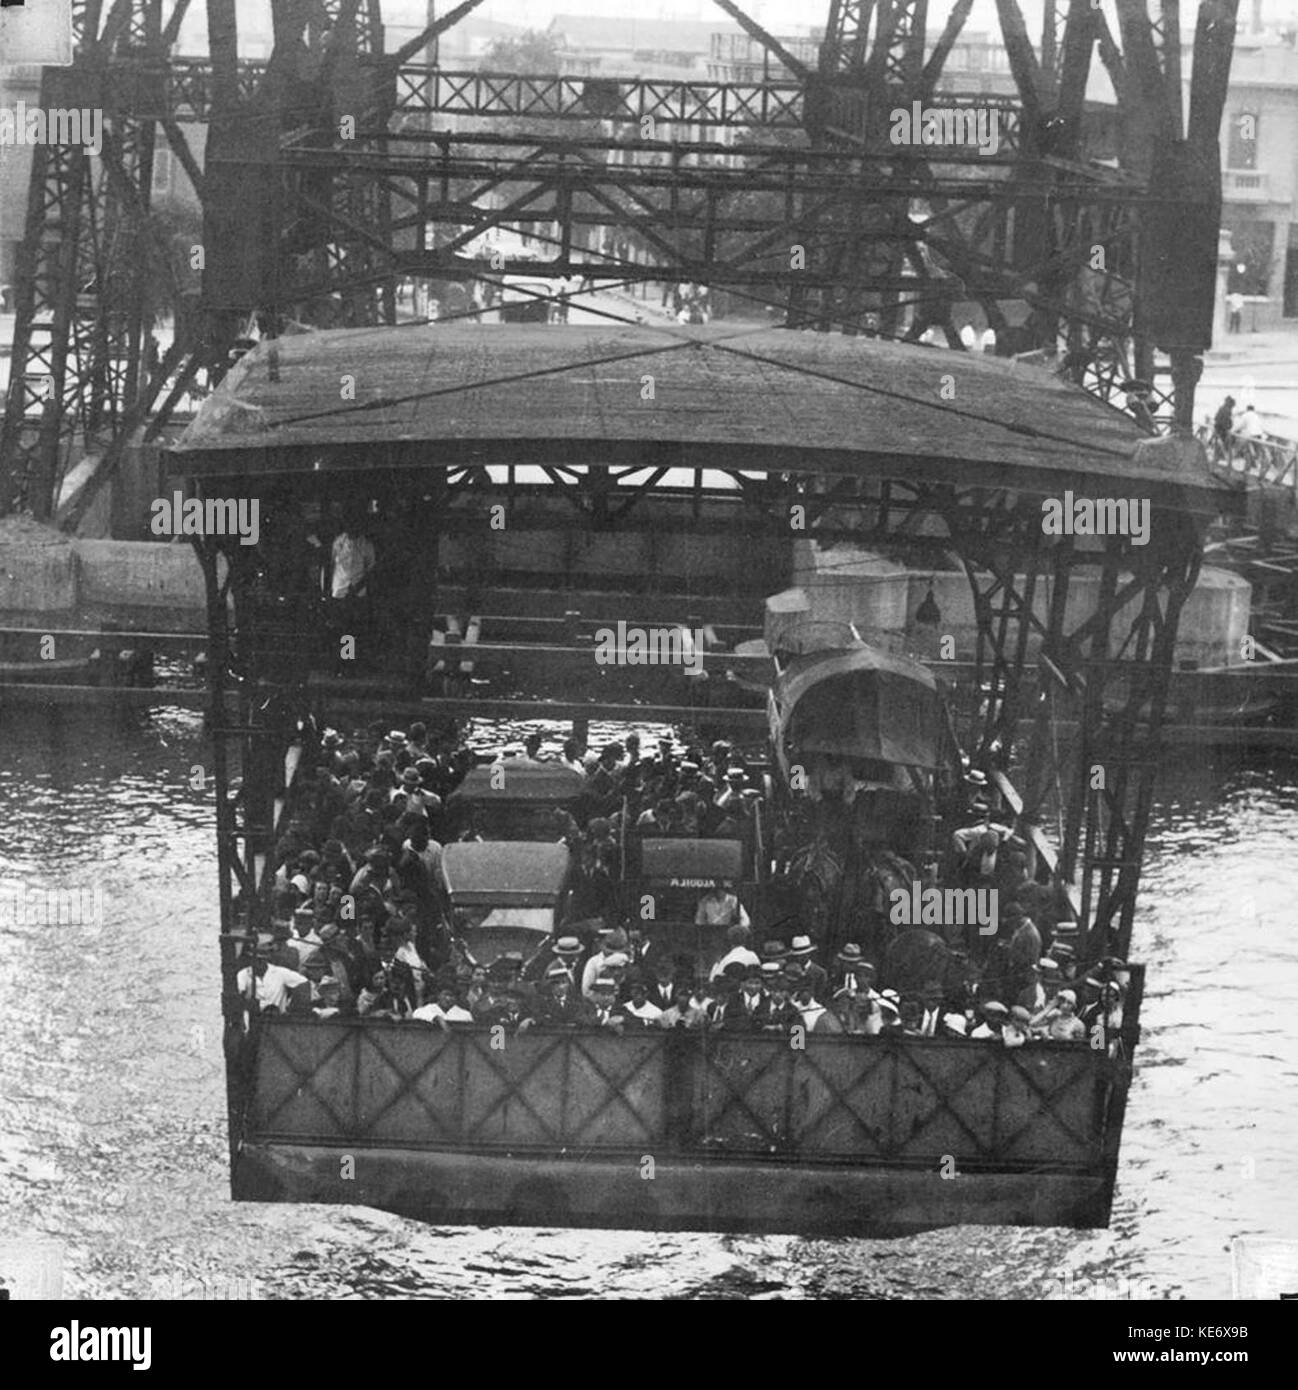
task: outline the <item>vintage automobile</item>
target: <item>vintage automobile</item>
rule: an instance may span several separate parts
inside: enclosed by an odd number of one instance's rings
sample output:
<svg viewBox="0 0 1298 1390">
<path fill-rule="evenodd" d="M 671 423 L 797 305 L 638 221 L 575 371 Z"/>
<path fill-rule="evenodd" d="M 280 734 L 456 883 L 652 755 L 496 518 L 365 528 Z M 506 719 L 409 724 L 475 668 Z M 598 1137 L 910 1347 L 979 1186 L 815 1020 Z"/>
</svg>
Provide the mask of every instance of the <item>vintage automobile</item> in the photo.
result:
<svg viewBox="0 0 1298 1390">
<path fill-rule="evenodd" d="M 452 910 L 453 930 L 471 964 L 488 966 L 507 951 L 519 952 L 526 964 L 562 920 L 570 887 L 571 857 L 567 845 L 523 842 L 467 841 L 447 844 L 442 855 L 442 876 Z"/>
<path fill-rule="evenodd" d="M 675 954 L 690 954 L 704 959 L 724 954 L 726 926 L 696 926 L 695 919 L 700 898 L 709 890 L 727 883 L 736 894 L 752 922 L 758 921 L 762 884 L 748 875 L 745 846 L 737 839 L 643 838 L 629 844 L 626 902 L 628 920 L 642 922 L 650 942 Z M 652 919 L 645 916 L 646 901 L 652 902 Z"/>
<path fill-rule="evenodd" d="M 581 774 L 567 767 L 509 760 L 472 769 L 447 801 L 453 835 L 473 831 L 486 840 L 529 841 L 558 841 L 564 831 L 555 812 L 563 811 L 581 823 L 584 818 L 586 783 Z"/>
</svg>

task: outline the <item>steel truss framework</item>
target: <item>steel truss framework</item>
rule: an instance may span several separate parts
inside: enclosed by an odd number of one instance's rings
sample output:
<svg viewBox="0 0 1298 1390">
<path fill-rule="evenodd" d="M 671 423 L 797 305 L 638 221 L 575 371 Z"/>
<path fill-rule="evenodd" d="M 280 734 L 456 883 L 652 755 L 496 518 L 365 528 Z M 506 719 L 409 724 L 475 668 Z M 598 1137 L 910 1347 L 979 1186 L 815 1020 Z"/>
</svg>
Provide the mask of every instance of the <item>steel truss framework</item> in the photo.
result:
<svg viewBox="0 0 1298 1390">
<path fill-rule="evenodd" d="M 583 237 L 604 233 L 599 268 L 626 282 L 654 275 L 720 285 L 782 307 L 790 325 L 915 337 L 934 327 L 959 347 L 952 305 L 975 299 L 1004 344 L 1019 336 L 1087 388 L 1111 399 L 1134 380 L 1133 409 L 1142 420 L 1190 427 L 1199 352 L 1207 345 L 1219 200 L 1216 147 L 1238 0 L 1205 0 L 1199 11 L 1190 99 L 1182 121 L 1179 11 L 1166 5 L 1152 26 L 1143 0 L 1118 0 L 1119 38 L 1087 0 L 1051 0 L 1036 50 L 1013 0 L 998 6 L 1019 99 L 999 107 L 1015 156 L 1005 167 L 971 150 L 907 151 L 902 159 L 886 135 L 890 111 L 932 99 L 971 5 L 960 0 L 933 49 L 925 53 L 927 0 L 833 0 L 817 69 L 807 68 L 730 0 L 718 3 L 798 84 L 687 84 L 452 74 L 404 66 L 481 0 L 465 0 L 394 54 L 385 51 L 377 0 L 335 0 L 276 8 L 276 52 L 264 67 L 240 61 L 232 0 L 207 0 L 213 57 L 202 64 L 167 57 L 189 0 L 177 0 L 164 22 L 160 0 L 81 0 L 74 11 L 79 54 L 73 70 L 46 73 L 46 105 L 79 105 L 98 92 L 105 114 L 105 158 L 97 170 L 78 146 L 36 149 L 19 277 L 13 369 L 0 452 L 0 504 L 48 515 L 75 443 L 105 455 L 96 479 L 108 478 L 126 442 L 147 419 L 155 433 L 204 368 L 217 375 L 252 314 L 272 333 L 285 313 L 299 308 L 312 321 L 392 322 L 400 274 L 487 279 L 471 260 L 447 265 L 447 251 L 494 227 L 554 225 L 555 264 L 570 264 Z M 114 262 L 149 211 L 152 151 L 159 130 L 200 191 L 207 219 L 203 314 L 148 371 L 140 306 L 102 300 Z M 643 118 L 749 126 L 758 141 L 746 155 L 721 146 L 710 154 L 620 140 L 615 164 L 606 140 L 449 139 L 440 149 L 442 184 L 413 175 L 390 132 L 436 114 L 599 121 L 622 137 Z M 1083 114 L 1087 73 L 1097 52 L 1118 92 L 1117 140 L 1125 176 L 1087 164 Z M 785 162 L 761 145 L 763 130 L 791 130 L 796 111 L 814 155 Z M 208 169 L 200 170 L 181 123 L 209 120 Z M 338 139 L 340 115 L 354 114 L 369 150 Z M 263 223 L 235 231 L 239 207 L 253 207 Z M 311 164 L 326 155 L 348 172 L 329 178 Z M 1027 306 L 1025 328 L 1007 321 L 1010 303 Z M 767 202 L 740 225 L 739 200 Z M 787 267 L 790 243 L 804 248 L 803 269 Z M 1155 347 L 1170 352 L 1170 386 Z M 1188 296 L 1193 312 L 1177 318 L 1174 305 Z"/>
</svg>

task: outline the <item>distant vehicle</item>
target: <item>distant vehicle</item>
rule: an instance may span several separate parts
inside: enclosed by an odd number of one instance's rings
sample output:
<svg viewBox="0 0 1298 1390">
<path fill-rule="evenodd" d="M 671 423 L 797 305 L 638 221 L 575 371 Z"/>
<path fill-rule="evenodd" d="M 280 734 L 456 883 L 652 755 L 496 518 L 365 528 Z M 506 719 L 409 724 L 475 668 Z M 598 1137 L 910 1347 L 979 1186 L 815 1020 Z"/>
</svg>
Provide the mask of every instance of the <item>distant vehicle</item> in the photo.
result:
<svg viewBox="0 0 1298 1390">
<path fill-rule="evenodd" d="M 724 953 L 727 926 L 696 926 L 695 919 L 700 898 L 708 891 L 728 883 L 754 923 L 760 917 L 762 885 L 746 867 L 746 848 L 740 840 L 661 837 L 649 837 L 629 842 L 626 899 L 633 918 L 640 918 L 639 905 L 648 896 L 654 903 L 653 921 L 642 921 L 651 944 L 660 949 L 708 960 Z"/>
<path fill-rule="evenodd" d="M 442 875 L 452 909 L 454 931 L 472 965 L 488 966 L 508 950 L 520 953 L 526 965 L 562 920 L 568 897 L 571 857 L 566 845 L 519 842 L 471 841 L 448 844 L 442 854 Z"/>
<path fill-rule="evenodd" d="M 454 835 L 475 832 L 486 840 L 525 841 L 558 841 L 562 833 L 556 811 L 564 812 L 582 822 L 587 784 L 583 775 L 564 766 L 506 760 L 471 770 L 448 799 L 447 807 Z"/>
<path fill-rule="evenodd" d="M 556 287 L 546 280 L 523 280 L 516 277 L 507 277 L 499 310 L 501 323 L 547 323 L 550 318 L 552 303 L 550 296 L 557 293 Z"/>
<path fill-rule="evenodd" d="M 790 783 L 797 768 L 811 796 L 851 794 L 858 803 L 858 816 L 868 817 L 878 832 L 870 838 L 895 844 L 899 851 L 924 845 L 933 813 L 934 777 L 943 764 L 943 703 L 933 674 L 922 664 L 857 642 L 787 656 L 775 655 L 776 677 L 770 691 L 768 709 L 771 743 L 783 782 Z"/>
</svg>

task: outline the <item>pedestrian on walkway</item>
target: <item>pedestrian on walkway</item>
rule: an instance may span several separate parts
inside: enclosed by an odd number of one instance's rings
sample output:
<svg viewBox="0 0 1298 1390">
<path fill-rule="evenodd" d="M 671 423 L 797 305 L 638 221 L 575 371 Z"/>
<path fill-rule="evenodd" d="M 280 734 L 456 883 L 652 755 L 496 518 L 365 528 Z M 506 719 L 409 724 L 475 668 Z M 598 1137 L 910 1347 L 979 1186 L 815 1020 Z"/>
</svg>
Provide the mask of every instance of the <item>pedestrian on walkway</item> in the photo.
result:
<svg viewBox="0 0 1298 1390">
<path fill-rule="evenodd" d="M 1218 448 L 1222 456 L 1229 462 L 1231 457 L 1231 438 L 1234 426 L 1234 398 L 1227 395 L 1214 416 L 1214 431 Z"/>
<path fill-rule="evenodd" d="M 1226 302 L 1229 313 L 1228 326 L 1228 333 L 1241 333 L 1242 321 L 1242 310 L 1244 306 L 1244 297 L 1237 291 L 1231 291 L 1226 298 Z"/>
</svg>

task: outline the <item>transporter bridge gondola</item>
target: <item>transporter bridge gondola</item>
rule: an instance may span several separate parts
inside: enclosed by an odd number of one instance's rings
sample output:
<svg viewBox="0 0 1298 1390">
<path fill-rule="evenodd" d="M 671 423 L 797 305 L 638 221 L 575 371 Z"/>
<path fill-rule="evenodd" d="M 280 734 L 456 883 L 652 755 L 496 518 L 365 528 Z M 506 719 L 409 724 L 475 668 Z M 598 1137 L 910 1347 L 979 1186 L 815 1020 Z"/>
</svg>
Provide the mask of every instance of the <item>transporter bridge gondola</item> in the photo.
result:
<svg viewBox="0 0 1298 1390">
<path fill-rule="evenodd" d="M 1141 861 L 1179 616 L 1198 574 L 1203 530 L 1232 501 L 1192 441 L 1147 438 L 1132 420 L 1057 378 L 1029 367 L 862 337 L 724 328 L 446 326 L 319 332 L 264 343 L 236 364 L 170 454 L 170 470 L 203 495 L 260 500 L 262 538 L 196 537 L 208 589 L 232 1189 L 239 1200 L 359 1202 L 432 1220 L 877 1234 L 957 1223 L 1106 1225 L 1139 1026 L 1142 968 L 1130 961 Z M 346 636 L 372 706 L 412 699 L 435 722 L 444 707 L 417 687 L 443 591 L 478 596 L 511 587 L 563 614 L 567 594 L 623 592 L 627 607 L 693 626 L 753 623 L 772 584 L 800 584 L 818 546 L 963 567 L 978 631 L 973 677 L 950 703 L 961 747 L 1033 843 L 1053 828 L 1052 879 L 1075 903 L 1078 962 L 1122 958 L 1128 984 L 1120 1048 L 1044 1042 L 1013 1050 L 962 1038 L 811 1036 L 796 1050 L 785 1037 L 532 1030 L 496 1050 L 485 1033 L 410 1028 L 398 1022 L 257 1015 L 249 1019 L 235 979 L 272 917 L 277 824 L 291 776 L 310 775 L 338 688 L 339 638 Z M 379 559 L 369 610 L 321 614 L 319 556 L 348 513 L 377 536 Z M 1063 493 L 1149 501 L 1148 543 L 1042 534 L 1042 501 Z M 599 718 L 602 671 L 574 621 L 549 695 Z M 725 670 L 710 648 L 703 670 L 625 717 L 695 726 L 718 706 L 694 695 Z M 1114 656 L 1130 659 L 1128 679 L 1108 689 Z M 898 602 L 898 627 L 913 630 L 918 603 Z M 356 400 L 339 400 L 342 377 L 356 380 Z"/>
</svg>

